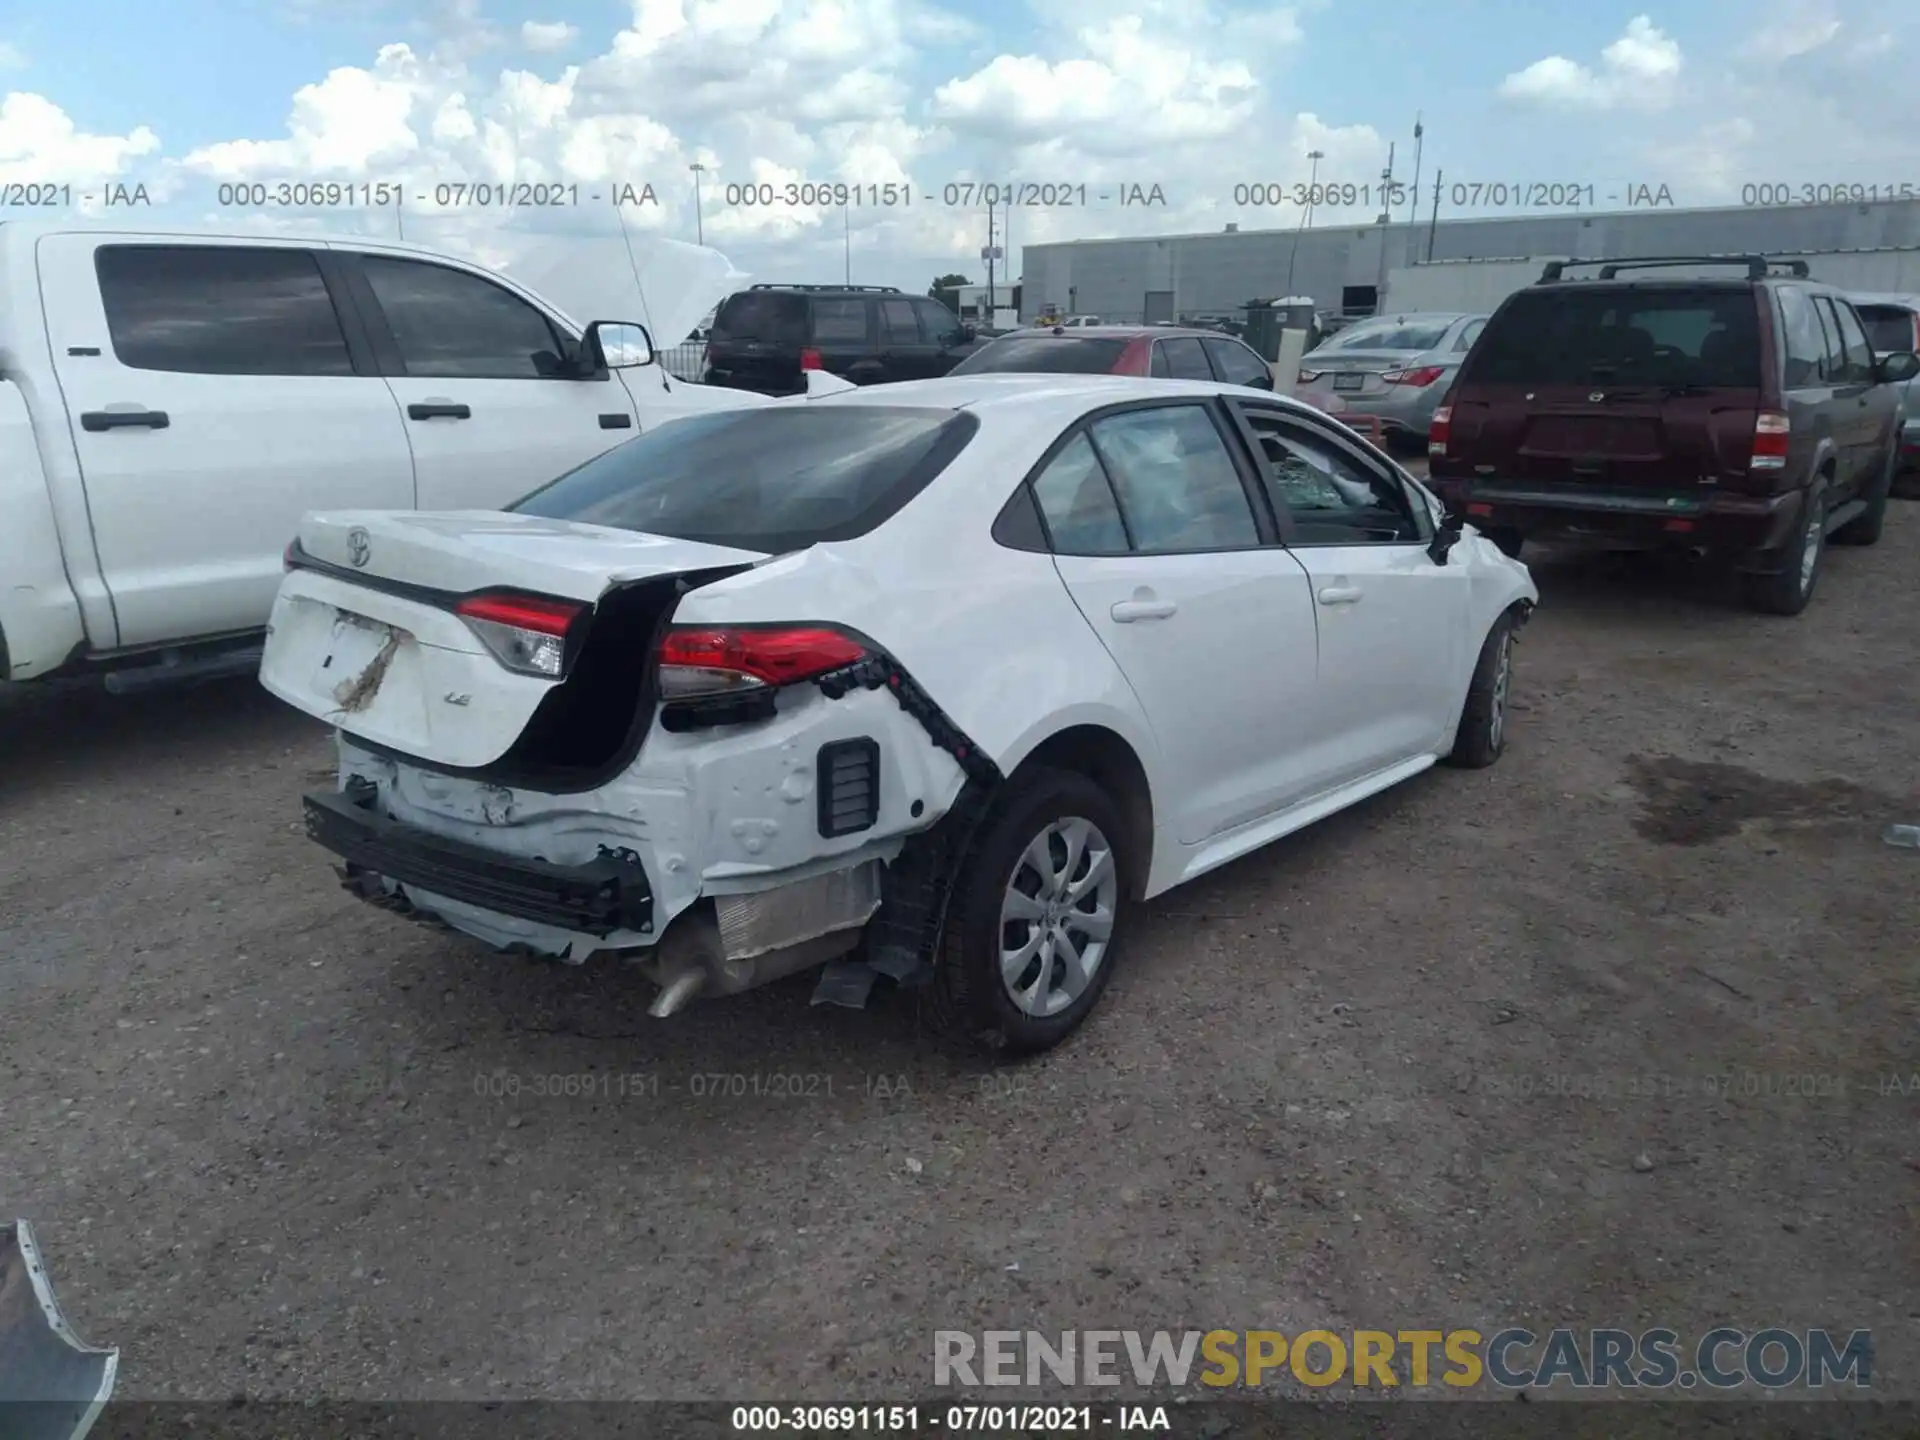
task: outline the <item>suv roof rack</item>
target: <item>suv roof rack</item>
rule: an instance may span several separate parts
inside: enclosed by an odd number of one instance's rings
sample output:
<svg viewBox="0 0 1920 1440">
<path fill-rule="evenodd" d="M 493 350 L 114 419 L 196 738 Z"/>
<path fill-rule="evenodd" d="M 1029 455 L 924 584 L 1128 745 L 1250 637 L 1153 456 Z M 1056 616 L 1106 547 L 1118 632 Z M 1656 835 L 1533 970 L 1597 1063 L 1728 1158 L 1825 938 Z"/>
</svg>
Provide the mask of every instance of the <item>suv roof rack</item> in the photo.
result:
<svg viewBox="0 0 1920 1440">
<path fill-rule="evenodd" d="M 897 287 L 892 286 L 837 284 L 758 283 L 750 286 L 750 290 L 761 291 L 774 290 L 812 292 L 861 293 L 901 293 Z"/>
<path fill-rule="evenodd" d="M 1756 254 L 1736 255 L 1662 256 L 1616 261 L 1579 260 L 1575 259 L 1549 261 L 1543 269 L 1539 283 L 1554 283 L 1562 280 L 1567 266 L 1601 265 L 1598 280 L 1613 280 L 1622 270 L 1710 266 L 1738 266 L 1746 268 L 1748 279 L 1757 280 L 1767 278 L 1775 267 L 1783 267 L 1786 273 L 1796 278 L 1810 278 L 1810 272 L 1806 261 L 1797 259 L 1776 259 Z"/>
</svg>

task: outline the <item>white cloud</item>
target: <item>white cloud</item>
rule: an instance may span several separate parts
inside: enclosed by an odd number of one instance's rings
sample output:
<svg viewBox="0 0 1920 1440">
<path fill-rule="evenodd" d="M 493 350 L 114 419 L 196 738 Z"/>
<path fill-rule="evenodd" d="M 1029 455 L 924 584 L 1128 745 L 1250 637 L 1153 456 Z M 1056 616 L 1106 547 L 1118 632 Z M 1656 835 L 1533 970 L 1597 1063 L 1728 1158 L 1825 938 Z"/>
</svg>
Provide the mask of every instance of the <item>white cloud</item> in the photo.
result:
<svg viewBox="0 0 1920 1440">
<path fill-rule="evenodd" d="M 294 96 L 287 137 L 274 140 L 238 140 L 221 142 L 192 151 L 184 158 L 186 166 L 223 180 L 275 177 L 326 178 L 364 176 L 375 166 L 399 162 L 418 152 L 421 141 L 407 122 L 426 84 L 416 57 L 405 44 L 384 46 L 372 71 L 347 67 L 335 69 L 322 81 L 302 87 Z"/>
<path fill-rule="evenodd" d="M 122 136 L 84 133 L 60 107 L 39 94 L 13 91 L 0 100 L 0 182 L 79 183 L 118 177 L 128 173 L 135 162 L 160 152 L 161 142 L 153 130 L 143 125 Z"/>
<path fill-rule="evenodd" d="M 578 27 L 566 22 L 539 22 L 530 20 L 522 23 L 520 32 L 521 42 L 527 49 L 539 52 L 556 51 L 567 47 L 579 39 L 580 31 Z"/>
<path fill-rule="evenodd" d="M 1649 16 L 1641 15 L 1631 19 L 1623 35 L 1602 50 L 1598 67 L 1589 67 L 1561 55 L 1548 56 L 1505 78 L 1499 92 L 1509 99 L 1564 108 L 1594 109 L 1659 108 L 1672 102 L 1684 63 L 1680 45 L 1654 25 Z"/>
<path fill-rule="evenodd" d="M 26 68 L 28 62 L 26 54 L 15 44 L 0 39 L 0 70 L 13 70 Z"/>
</svg>

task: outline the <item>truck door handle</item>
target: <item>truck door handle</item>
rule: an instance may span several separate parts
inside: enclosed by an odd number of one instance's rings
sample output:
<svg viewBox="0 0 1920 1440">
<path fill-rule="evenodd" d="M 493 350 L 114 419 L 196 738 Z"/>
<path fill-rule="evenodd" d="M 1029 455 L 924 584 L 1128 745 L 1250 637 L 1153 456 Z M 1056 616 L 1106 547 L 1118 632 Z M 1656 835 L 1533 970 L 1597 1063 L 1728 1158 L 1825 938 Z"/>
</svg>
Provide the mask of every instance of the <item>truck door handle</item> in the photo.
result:
<svg viewBox="0 0 1920 1440">
<path fill-rule="evenodd" d="M 1318 601 L 1324 605 L 1337 605 L 1358 603 L 1362 598 L 1364 593 L 1360 587 L 1350 586 L 1329 586 L 1321 588 L 1318 592 Z"/>
<path fill-rule="evenodd" d="M 624 413 L 604 413 L 598 416 L 600 429 L 623 429 L 632 428 L 632 417 Z"/>
<path fill-rule="evenodd" d="M 1116 623 L 1132 623 L 1137 621 L 1167 618 L 1177 613 L 1177 605 L 1171 601 L 1138 599 L 1113 603 L 1110 611 L 1111 617 Z"/>
<path fill-rule="evenodd" d="M 120 428 L 142 428 L 159 429 L 170 428 L 169 415 L 163 411 L 141 409 L 137 410 L 112 410 L 85 412 L 80 416 L 83 429 L 90 432 L 102 432 Z"/>
<path fill-rule="evenodd" d="M 467 419 L 471 417 L 471 408 L 466 404 L 436 401 L 423 403 L 410 403 L 407 408 L 409 417 L 416 420 L 426 420 L 436 418 Z"/>
</svg>

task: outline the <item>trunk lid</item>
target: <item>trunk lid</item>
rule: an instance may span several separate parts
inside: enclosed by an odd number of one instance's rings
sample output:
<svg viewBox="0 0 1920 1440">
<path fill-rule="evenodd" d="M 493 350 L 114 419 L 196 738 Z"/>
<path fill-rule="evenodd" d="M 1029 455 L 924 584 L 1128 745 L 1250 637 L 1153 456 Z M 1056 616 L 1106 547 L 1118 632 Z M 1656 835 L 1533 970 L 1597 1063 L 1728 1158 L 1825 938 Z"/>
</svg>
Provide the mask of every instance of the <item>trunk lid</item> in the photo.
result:
<svg viewBox="0 0 1920 1440">
<path fill-rule="evenodd" d="M 1343 396 L 1378 396 L 1390 388 L 1380 377 L 1387 373 L 1409 368 L 1426 352 L 1397 350 L 1355 350 L 1351 351 L 1327 351 L 1306 356 L 1301 363 L 1302 384 L 1319 391 L 1339 394 Z"/>
<path fill-rule="evenodd" d="M 1647 386 L 1543 385 L 1530 388 L 1461 386 L 1454 399 L 1449 452 L 1456 465 L 1499 483 L 1629 492 L 1697 493 L 1747 473 L 1761 398 L 1758 388 L 1675 393 Z"/>
<path fill-rule="evenodd" d="M 760 553 L 574 522 L 477 510 L 473 512 L 337 512 L 308 515 L 298 545 L 320 568 L 295 567 L 285 577 L 275 604 L 260 672 L 263 685 L 277 697 L 363 741 L 443 766 L 466 770 L 491 765 L 510 752 L 540 707 L 581 671 L 577 659 L 566 680 L 518 673 L 503 665 L 452 607 L 462 595 L 496 589 L 576 601 L 594 611 L 582 622 L 587 633 L 618 624 L 624 637 L 641 637 L 632 660 L 635 674 L 646 668 L 645 639 L 677 597 L 676 580 L 718 578 L 764 561 Z"/>
</svg>

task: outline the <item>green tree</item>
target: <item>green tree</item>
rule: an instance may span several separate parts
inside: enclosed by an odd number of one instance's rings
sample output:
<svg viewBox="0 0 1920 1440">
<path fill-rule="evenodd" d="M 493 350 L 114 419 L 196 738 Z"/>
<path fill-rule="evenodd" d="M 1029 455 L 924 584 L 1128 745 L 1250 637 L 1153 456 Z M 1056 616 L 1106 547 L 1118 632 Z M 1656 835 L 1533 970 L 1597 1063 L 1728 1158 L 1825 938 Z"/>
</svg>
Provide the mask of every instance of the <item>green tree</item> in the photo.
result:
<svg viewBox="0 0 1920 1440">
<path fill-rule="evenodd" d="M 958 315 L 959 309 L 958 287 L 965 286 L 971 283 L 966 276 L 956 273 L 949 273 L 936 278 L 928 290 L 928 295 L 941 303 Z"/>
</svg>

